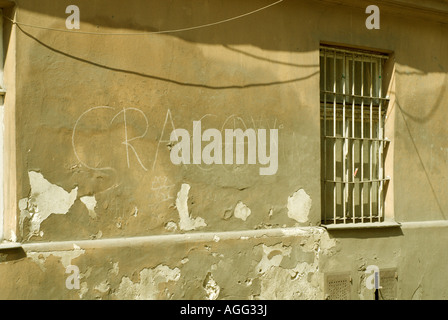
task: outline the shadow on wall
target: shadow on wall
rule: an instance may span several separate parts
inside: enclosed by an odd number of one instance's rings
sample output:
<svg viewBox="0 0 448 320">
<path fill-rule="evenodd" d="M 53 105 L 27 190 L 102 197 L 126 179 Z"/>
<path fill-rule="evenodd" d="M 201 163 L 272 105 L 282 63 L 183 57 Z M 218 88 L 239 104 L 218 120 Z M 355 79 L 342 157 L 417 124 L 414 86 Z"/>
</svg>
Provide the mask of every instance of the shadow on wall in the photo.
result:
<svg viewBox="0 0 448 320">
<path fill-rule="evenodd" d="M 289 80 L 244 84 L 246 85 L 235 85 L 217 86 L 195 83 L 182 82 L 176 80 L 158 76 L 151 75 L 139 72 L 117 68 L 112 67 L 91 61 L 75 56 L 52 47 L 48 45 L 24 30 L 22 27 L 18 26 L 18 29 L 22 32 L 27 36 L 35 41 L 41 45 L 54 52 L 65 56 L 72 59 L 85 63 L 112 71 L 140 76 L 142 77 L 183 86 L 192 87 L 197 87 L 216 90 L 221 89 L 242 89 L 255 87 L 259 87 L 283 84 L 291 83 L 308 79 L 319 74 L 319 71 L 314 72 L 304 77 L 298 78 L 294 78 Z M 306 67 L 314 67 L 309 65 Z"/>
<path fill-rule="evenodd" d="M 24 250 L 20 247 L 21 248 L 13 248 L 5 250 L 0 251 L 0 263 L 2 262 L 6 262 L 18 260 L 26 258 L 27 256 Z"/>
<path fill-rule="evenodd" d="M 329 232 L 330 238 L 335 238 L 339 239 L 346 238 L 351 239 L 349 238 L 361 239 L 384 238 L 395 237 L 404 235 L 400 227 L 391 227 L 389 228 L 380 228 L 374 229 L 376 228 L 355 229 L 333 230 Z"/>
<path fill-rule="evenodd" d="M 379 47 L 383 49 L 398 52 L 395 62 L 420 70 L 424 73 L 437 72 L 445 72 L 448 58 L 441 55 L 448 47 L 446 38 L 447 26 L 442 24 L 434 25 L 417 24 L 409 17 L 387 16 L 387 12 L 381 12 L 384 18 L 380 29 L 373 33 L 363 26 L 367 15 L 362 9 L 316 1 L 299 2 L 295 1 L 256 0 L 252 1 L 224 0 L 202 0 L 196 1 L 174 0 L 167 1 L 147 0 L 137 0 L 130 2 L 103 0 L 92 1 L 86 0 L 41 1 L 21 0 L 18 6 L 19 10 L 17 21 L 25 23 L 31 23 L 27 19 L 27 11 L 46 16 L 51 16 L 58 19 L 49 27 L 65 29 L 65 19 L 69 16 L 65 12 L 66 7 L 74 4 L 79 7 L 81 14 L 81 29 L 85 31 L 127 33 L 157 32 L 169 30 L 174 30 L 212 24 L 219 21 L 223 23 L 193 30 L 169 33 L 185 41 L 205 44 L 224 45 L 227 49 L 249 55 L 251 54 L 231 47 L 237 45 L 250 45 L 266 50 L 293 52 L 306 52 L 318 50 L 319 42 L 325 39 L 354 45 Z M 37 25 L 47 26 L 44 22 L 32 21 Z M 440 47 L 440 56 L 433 50 Z M 434 28 L 439 28 L 441 33 L 434 33 Z M 279 63 L 266 58 L 266 62 Z M 303 68 L 312 66 L 295 65 Z M 428 41 L 437 45 L 428 45 Z M 259 11 L 263 6 L 268 8 Z M 241 16 L 234 20 L 230 19 Z"/>
<path fill-rule="evenodd" d="M 48 0 L 37 3 L 31 0 L 20 1 L 17 21 L 25 23 L 31 23 L 26 21 L 27 11 L 56 18 L 60 21 L 50 27 L 65 29 L 65 19 L 69 16 L 64 12 L 68 5 L 76 4 L 80 8 L 81 26 L 82 31 L 128 33 L 157 32 L 169 30 L 176 30 L 212 24 L 223 20 L 222 24 L 212 25 L 197 29 L 178 32 L 172 32 L 168 34 L 193 43 L 232 45 L 251 44 L 257 47 L 268 50 L 295 51 L 310 51 L 316 49 L 312 44 L 305 46 L 303 34 L 309 34 L 303 27 L 303 21 L 313 21 L 308 17 L 309 12 L 303 9 L 304 5 L 297 7 L 295 3 L 286 1 L 264 0 L 260 1 L 214 0 L 187 1 L 183 0 L 160 1 L 154 0 L 146 1 L 142 0 L 129 2 L 115 1 L 112 6 L 110 0 L 99 0 L 94 2 L 86 0 L 70 1 L 65 0 L 56 2 Z M 282 30 L 288 30 L 288 36 L 282 35 Z M 285 12 L 290 12 L 294 10 L 294 15 L 285 15 Z M 297 39 L 300 39 L 300 47 L 297 47 Z M 266 10 L 256 11 L 266 6 Z M 136 36 L 137 42 L 142 36 Z M 234 20 L 230 19 L 242 16 Z"/>
</svg>

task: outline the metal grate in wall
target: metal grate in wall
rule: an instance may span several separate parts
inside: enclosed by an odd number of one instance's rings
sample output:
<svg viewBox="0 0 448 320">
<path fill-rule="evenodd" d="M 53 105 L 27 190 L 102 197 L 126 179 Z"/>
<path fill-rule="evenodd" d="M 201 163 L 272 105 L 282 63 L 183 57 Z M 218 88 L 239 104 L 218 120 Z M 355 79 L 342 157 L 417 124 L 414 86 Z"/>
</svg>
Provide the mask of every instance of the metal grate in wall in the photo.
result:
<svg viewBox="0 0 448 320">
<path fill-rule="evenodd" d="M 349 273 L 345 273 L 341 274 L 327 274 L 325 284 L 326 300 L 351 300 L 351 290 L 352 284 L 351 277 Z"/>
<path fill-rule="evenodd" d="M 396 269 L 382 269 L 384 270 L 380 270 L 380 284 L 381 288 L 379 291 L 379 299 L 382 300 L 396 300 L 397 298 L 398 275 Z"/>
</svg>

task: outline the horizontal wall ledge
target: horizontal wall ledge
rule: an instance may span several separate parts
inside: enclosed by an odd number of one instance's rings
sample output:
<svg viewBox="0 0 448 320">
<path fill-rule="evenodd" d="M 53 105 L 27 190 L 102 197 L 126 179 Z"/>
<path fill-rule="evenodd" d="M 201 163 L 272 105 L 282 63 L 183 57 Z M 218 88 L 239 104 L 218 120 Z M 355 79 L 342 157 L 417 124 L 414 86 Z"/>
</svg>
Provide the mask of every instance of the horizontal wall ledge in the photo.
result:
<svg viewBox="0 0 448 320">
<path fill-rule="evenodd" d="M 23 246 L 19 243 L 15 242 L 2 242 L 4 243 L 0 243 L 0 250 L 4 250 L 17 249 L 21 248 Z"/>
<path fill-rule="evenodd" d="M 417 221 L 401 222 L 402 228 L 409 229 L 429 228 L 440 227 L 448 227 L 448 220 L 431 220 L 429 221 Z"/>
<path fill-rule="evenodd" d="M 24 251 L 29 252 L 39 252 L 62 251 L 97 248 L 113 248 L 143 246 L 150 244 L 164 243 L 209 242 L 213 241 L 217 242 L 225 240 L 245 240 L 257 238 L 286 237 L 303 237 L 320 234 L 324 233 L 324 228 L 317 226 L 312 226 L 308 227 L 278 228 L 253 230 L 232 231 L 218 232 L 198 232 L 181 234 L 161 235 L 121 238 L 116 238 L 89 240 L 81 240 L 42 242 L 26 243 L 21 245 Z"/>
</svg>

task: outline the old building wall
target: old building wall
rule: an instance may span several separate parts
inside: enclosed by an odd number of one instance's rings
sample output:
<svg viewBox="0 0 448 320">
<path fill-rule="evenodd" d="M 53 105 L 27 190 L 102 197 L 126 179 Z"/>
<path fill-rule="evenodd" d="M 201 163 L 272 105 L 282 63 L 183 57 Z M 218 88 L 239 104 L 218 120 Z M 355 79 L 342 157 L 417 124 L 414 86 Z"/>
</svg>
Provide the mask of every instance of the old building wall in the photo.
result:
<svg viewBox="0 0 448 320">
<path fill-rule="evenodd" d="M 8 137 L 15 140 L 16 171 L 12 172 L 17 199 L 8 202 L 8 220 L 22 248 L 0 251 L 0 298 L 151 299 L 325 299 L 326 274 L 342 272 L 351 274 L 351 298 L 372 299 L 372 292 L 365 288 L 365 268 L 372 264 L 398 270 L 396 298 L 447 298 L 446 281 L 434 272 L 446 272 L 444 244 L 448 206 L 443 186 L 448 182 L 446 111 L 443 106 L 447 96 L 448 24 L 416 16 L 401 16 L 395 11 L 382 10 L 380 31 L 365 28 L 365 6 L 357 3 L 339 5 L 324 1 L 286 1 L 242 18 L 195 30 L 146 35 L 136 33 L 175 30 L 220 21 L 269 5 L 267 1 L 176 1 L 77 1 L 81 14 L 81 31 L 96 33 L 129 33 L 125 35 L 80 34 L 13 25 L 7 54 L 14 56 L 14 89 L 6 95 L 15 111 L 14 128 Z M 337 43 L 391 52 L 393 85 L 388 127 L 393 142 L 388 154 L 390 183 L 387 203 L 390 215 L 403 227 L 330 231 L 320 226 L 321 214 L 319 79 L 319 42 Z M 248 150 L 243 164 L 205 164 L 199 137 L 206 129 L 217 129 L 225 146 L 225 129 L 266 130 L 266 145 L 256 138 L 256 163 L 248 164 Z M 65 29 L 65 9 L 72 1 L 22 1 L 8 12 L 15 21 L 56 29 Z M 185 129 L 190 136 L 191 164 L 173 165 L 171 133 L 176 129 Z M 74 265 L 80 269 L 80 289 L 66 289 L 67 266 Z M 260 163 L 260 151 L 270 155 L 270 163 Z M 269 141 L 277 132 L 279 140 Z"/>
</svg>

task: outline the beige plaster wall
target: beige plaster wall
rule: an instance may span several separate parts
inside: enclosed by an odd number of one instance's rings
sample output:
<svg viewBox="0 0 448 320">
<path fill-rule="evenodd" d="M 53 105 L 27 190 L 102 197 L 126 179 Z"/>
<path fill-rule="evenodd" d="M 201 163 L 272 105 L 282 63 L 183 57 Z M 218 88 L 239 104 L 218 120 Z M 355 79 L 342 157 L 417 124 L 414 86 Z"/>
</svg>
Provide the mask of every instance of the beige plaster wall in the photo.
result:
<svg viewBox="0 0 448 320">
<path fill-rule="evenodd" d="M 437 275 L 446 272 L 444 242 L 447 226 L 415 226 L 412 222 L 445 220 L 448 207 L 444 188 L 448 177 L 447 112 L 443 107 L 447 97 L 448 24 L 381 11 L 381 30 L 366 30 L 364 8 L 317 1 L 286 1 L 256 14 L 211 27 L 182 32 L 139 36 L 75 34 L 14 25 L 7 54 L 15 56 L 15 82 L 11 99 L 15 118 L 15 154 L 17 168 L 8 172 L 16 181 L 16 198 L 6 209 L 23 249 L 4 252 L 0 264 L 1 298 L 205 299 L 212 298 L 325 299 L 324 274 L 330 272 L 350 272 L 354 278 L 352 290 L 354 299 L 373 298 L 364 286 L 364 269 L 369 264 L 398 269 L 398 298 L 447 298 L 446 279 Z M 320 226 L 319 45 L 320 41 L 377 49 L 393 53 L 395 88 L 388 129 L 393 135 L 393 148 L 389 155 L 389 175 L 393 178 L 391 214 L 403 228 L 328 232 Z M 176 1 L 79 1 L 82 32 L 132 33 L 178 29 L 223 20 L 270 4 L 265 1 Z M 274 176 L 259 175 L 260 165 L 173 165 L 170 159 L 169 135 L 175 127 L 193 132 L 193 121 L 202 121 L 202 129 L 278 129 L 278 170 Z M 29 1 L 21 1 L 15 9 L 16 21 L 64 30 L 68 1 Z M 71 264 L 79 266 L 81 274 L 81 290 L 67 290 L 65 268 Z M 118 240 L 143 236 L 143 243 Z M 127 136 L 130 145 L 123 144 Z"/>
</svg>

